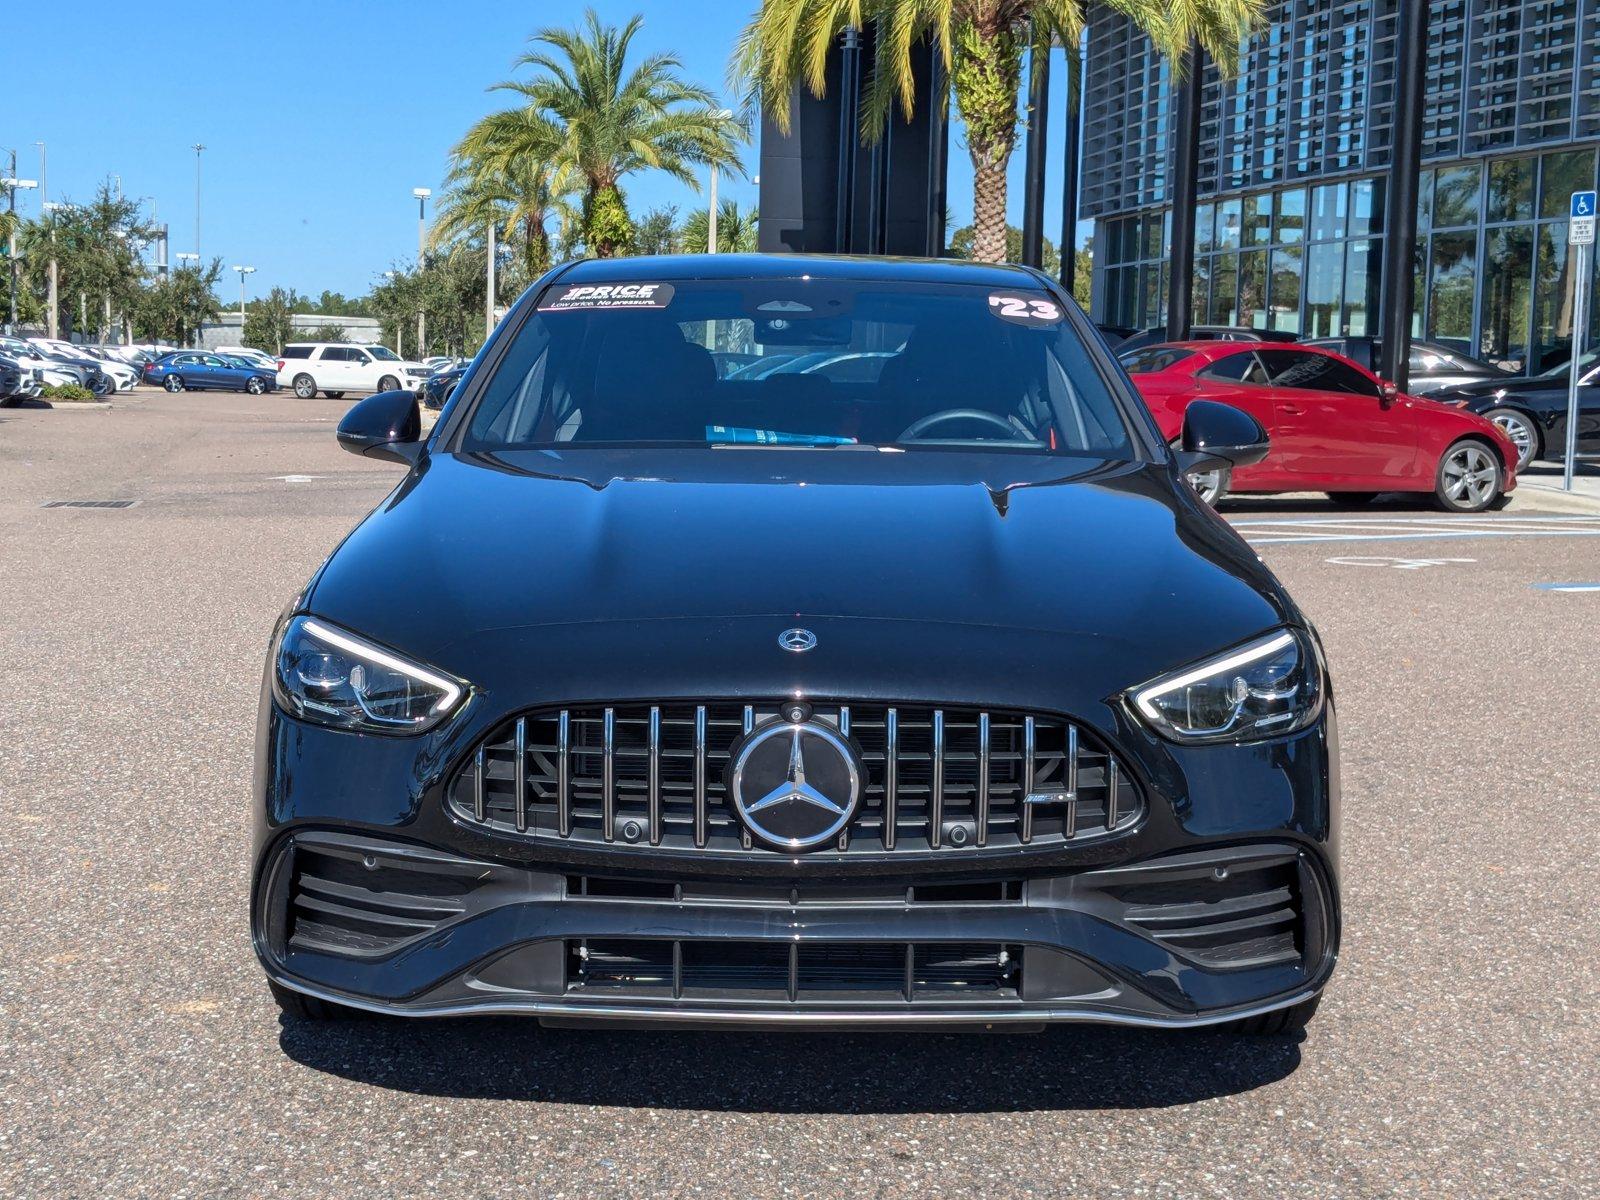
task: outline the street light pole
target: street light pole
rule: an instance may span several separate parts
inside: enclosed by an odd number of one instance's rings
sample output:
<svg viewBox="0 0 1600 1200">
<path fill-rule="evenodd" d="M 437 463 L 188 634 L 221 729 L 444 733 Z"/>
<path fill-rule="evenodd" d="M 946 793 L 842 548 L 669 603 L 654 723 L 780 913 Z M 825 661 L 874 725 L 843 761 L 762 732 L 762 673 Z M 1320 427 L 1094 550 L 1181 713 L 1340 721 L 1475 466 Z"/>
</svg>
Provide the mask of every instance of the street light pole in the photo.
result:
<svg viewBox="0 0 1600 1200">
<path fill-rule="evenodd" d="M 412 195 L 417 198 L 419 206 L 418 225 L 418 266 L 419 276 L 425 264 L 425 212 L 426 200 L 431 194 L 430 188 L 413 188 Z M 426 356 L 425 299 L 419 290 L 418 332 L 417 337 L 419 359 Z"/>
<path fill-rule="evenodd" d="M 486 322 L 484 344 L 494 330 L 495 321 L 496 299 L 496 223 L 491 219 L 487 228 L 486 297 Z"/>
<path fill-rule="evenodd" d="M 708 232 L 708 244 L 706 252 L 709 254 L 717 252 L 718 232 L 718 168 L 714 162 L 710 168 Z"/>
<path fill-rule="evenodd" d="M 58 295 L 58 264 L 54 251 L 56 240 L 55 221 L 50 217 L 50 228 L 51 254 L 48 264 L 48 283 L 47 330 L 49 338 L 53 340 L 59 336 Z M 34 144 L 38 147 L 40 158 L 40 187 L 41 213 L 47 216 L 62 206 L 48 201 L 47 184 L 47 147 L 45 142 L 39 141 Z"/>
<path fill-rule="evenodd" d="M 243 337 L 243 326 L 246 316 L 246 276 L 256 270 L 253 266 L 243 265 L 236 265 L 232 268 L 239 273 L 240 287 L 240 296 L 241 342 Z"/>
<path fill-rule="evenodd" d="M 37 189 L 38 181 L 17 179 L 16 174 L 16 152 L 13 148 L 10 153 L 10 169 L 6 178 L 0 181 L 0 186 L 6 187 L 9 195 L 9 211 L 12 218 L 8 248 L 10 268 L 10 304 L 7 334 L 14 333 L 17 322 L 17 296 L 19 288 L 19 265 L 17 256 L 15 214 L 17 189 Z"/>
<path fill-rule="evenodd" d="M 710 164 L 709 189 L 708 238 L 707 253 L 718 253 L 718 189 L 719 173 L 717 163 Z M 724 120 L 731 120 L 733 116 L 732 110 L 724 109 L 713 114 L 718 118 Z"/>
<path fill-rule="evenodd" d="M 196 252 L 178 252 L 175 256 L 179 261 L 179 272 L 183 270 L 186 261 L 193 261 L 197 275 L 199 270 L 200 255 Z M 194 332 L 197 342 L 199 338 L 198 327 Z"/>
<path fill-rule="evenodd" d="M 197 260 L 201 246 L 201 154 L 206 147 L 201 143 L 195 143 L 191 148 L 195 151 L 196 157 L 195 190 L 195 237 L 194 242 Z"/>
</svg>

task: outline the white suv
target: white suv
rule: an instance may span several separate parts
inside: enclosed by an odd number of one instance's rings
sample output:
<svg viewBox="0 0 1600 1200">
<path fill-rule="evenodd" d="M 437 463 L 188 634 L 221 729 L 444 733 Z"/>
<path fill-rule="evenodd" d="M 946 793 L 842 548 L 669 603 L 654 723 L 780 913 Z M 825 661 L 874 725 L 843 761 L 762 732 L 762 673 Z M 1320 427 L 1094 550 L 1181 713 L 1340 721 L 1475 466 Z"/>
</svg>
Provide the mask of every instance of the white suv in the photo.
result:
<svg viewBox="0 0 1600 1200">
<path fill-rule="evenodd" d="M 293 343 L 285 346 L 277 362 L 279 387 L 292 389 L 297 398 L 313 398 L 319 391 L 332 398 L 341 398 L 347 391 L 370 392 L 419 388 L 429 372 L 420 364 L 399 358 L 394 352 L 381 345 L 341 343 Z"/>
</svg>

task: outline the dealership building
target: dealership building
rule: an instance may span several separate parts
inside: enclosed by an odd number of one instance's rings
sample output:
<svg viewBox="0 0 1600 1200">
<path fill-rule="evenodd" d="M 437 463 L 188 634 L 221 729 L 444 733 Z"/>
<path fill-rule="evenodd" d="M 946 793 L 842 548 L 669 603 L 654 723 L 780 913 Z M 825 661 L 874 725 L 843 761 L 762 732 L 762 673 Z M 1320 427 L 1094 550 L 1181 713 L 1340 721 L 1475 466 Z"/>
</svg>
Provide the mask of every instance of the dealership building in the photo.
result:
<svg viewBox="0 0 1600 1200">
<path fill-rule="evenodd" d="M 1395 0 L 1280 0 L 1267 6 L 1268 25 L 1250 39 L 1234 79 L 1207 65 L 1201 78 L 1193 322 L 1291 331 L 1303 337 L 1378 334 L 1383 239 L 1402 219 L 1416 221 L 1414 335 L 1521 370 L 1538 371 L 1567 360 L 1573 331 L 1567 219 L 1571 192 L 1595 187 L 1600 146 L 1600 0 L 1432 0 L 1429 11 L 1419 199 L 1414 213 L 1391 213 L 1385 194 L 1394 131 L 1397 26 Z M 1097 5 L 1090 26 L 1084 82 L 1080 216 L 1094 219 L 1093 316 L 1105 324 L 1139 327 L 1165 322 L 1168 296 L 1177 109 L 1169 66 L 1123 18 Z M 1587 341 L 1600 337 L 1600 304 Z"/>
</svg>

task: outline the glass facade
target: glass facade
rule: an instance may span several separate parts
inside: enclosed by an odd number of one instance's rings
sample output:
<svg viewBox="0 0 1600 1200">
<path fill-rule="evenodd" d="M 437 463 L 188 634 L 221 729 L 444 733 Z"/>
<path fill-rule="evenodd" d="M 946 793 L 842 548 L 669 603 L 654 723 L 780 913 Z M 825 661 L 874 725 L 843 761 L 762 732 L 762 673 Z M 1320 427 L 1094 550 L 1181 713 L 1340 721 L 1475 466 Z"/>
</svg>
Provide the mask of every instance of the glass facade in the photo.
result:
<svg viewBox="0 0 1600 1200">
<path fill-rule="evenodd" d="M 1600 0 L 1432 0 L 1415 279 L 1414 333 L 1519 369 L 1546 370 L 1570 353 L 1572 292 L 1566 240 L 1567 196 L 1595 184 L 1600 133 Z M 1245 48 L 1238 76 L 1225 82 L 1211 66 L 1203 76 L 1194 305 L 1196 323 L 1239 325 L 1319 336 L 1376 334 L 1385 218 L 1384 185 L 1392 127 L 1395 0 L 1277 0 L 1266 5 L 1269 23 Z M 1092 13 L 1086 82 L 1082 214 L 1096 218 L 1094 316 L 1107 324 L 1149 326 L 1165 318 L 1167 187 L 1173 151 L 1166 72 L 1148 43 L 1104 5 Z"/>
</svg>

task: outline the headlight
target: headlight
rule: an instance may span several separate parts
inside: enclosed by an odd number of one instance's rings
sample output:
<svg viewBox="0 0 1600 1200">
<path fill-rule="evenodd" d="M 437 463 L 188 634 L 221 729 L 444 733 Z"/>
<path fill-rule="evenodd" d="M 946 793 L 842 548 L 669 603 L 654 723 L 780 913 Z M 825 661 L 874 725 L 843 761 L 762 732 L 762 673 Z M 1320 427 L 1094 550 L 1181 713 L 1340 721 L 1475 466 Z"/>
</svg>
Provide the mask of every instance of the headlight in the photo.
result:
<svg viewBox="0 0 1600 1200">
<path fill-rule="evenodd" d="M 1157 732 L 1176 742 L 1197 743 L 1248 741 L 1283 735 L 1305 728 L 1320 715 L 1325 685 L 1320 660 L 1310 638 L 1301 632 L 1284 630 L 1265 636 L 1193 668 L 1162 677 L 1129 693 L 1134 707 Z"/>
<path fill-rule="evenodd" d="M 274 660 L 274 692 L 281 706 L 298 718 L 338 729 L 391 734 L 417 734 L 435 727 L 454 711 L 467 689 L 461 683 L 316 618 L 299 615 L 286 624 Z"/>
</svg>

